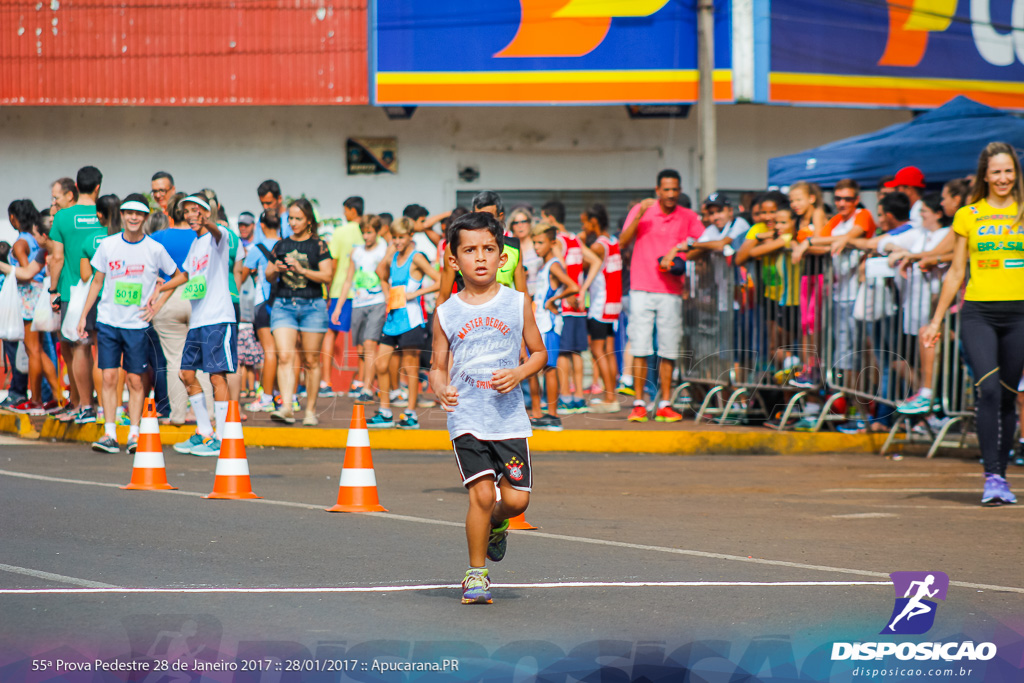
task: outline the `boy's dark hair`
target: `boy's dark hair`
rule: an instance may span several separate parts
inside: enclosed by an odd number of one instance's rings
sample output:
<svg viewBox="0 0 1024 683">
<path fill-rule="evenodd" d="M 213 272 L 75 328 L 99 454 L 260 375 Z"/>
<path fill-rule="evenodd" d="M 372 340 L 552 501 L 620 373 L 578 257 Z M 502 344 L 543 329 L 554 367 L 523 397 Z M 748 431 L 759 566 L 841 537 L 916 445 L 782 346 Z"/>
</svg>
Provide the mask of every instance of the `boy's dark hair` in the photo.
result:
<svg viewBox="0 0 1024 683">
<path fill-rule="evenodd" d="M 789 208 L 789 201 L 787 195 L 778 190 L 770 190 L 761 195 L 760 200 L 760 204 L 769 201 L 774 203 L 778 209 Z"/>
<path fill-rule="evenodd" d="M 360 217 L 364 215 L 364 201 L 362 197 L 358 196 L 352 196 L 343 201 L 343 207 L 347 209 L 351 209 L 356 211 L 358 216 Z"/>
<path fill-rule="evenodd" d="M 885 175 L 880 178 L 877 182 L 877 188 L 884 188 L 887 183 L 895 179 L 895 175 L 889 174 L 891 175 Z"/>
<path fill-rule="evenodd" d="M 479 193 L 473 197 L 471 204 L 472 212 L 477 212 L 482 208 L 490 206 L 495 206 L 497 210 L 498 215 L 504 215 L 504 207 L 500 195 L 493 191 L 487 190 Z"/>
<path fill-rule="evenodd" d="M 541 208 L 541 212 L 548 215 L 558 223 L 564 225 L 565 221 L 565 208 L 563 202 L 556 200 L 552 200 L 545 203 Z"/>
<path fill-rule="evenodd" d="M 282 195 L 280 186 L 278 182 L 271 179 L 263 181 L 258 187 L 257 192 L 258 197 L 262 197 L 269 193 L 275 198 L 280 198 Z"/>
<path fill-rule="evenodd" d="M 156 181 L 162 179 L 167 179 L 173 187 L 174 184 L 174 180 L 172 175 L 167 172 L 163 171 L 158 171 L 152 176 L 151 181 Z"/>
<path fill-rule="evenodd" d="M 901 222 L 905 222 L 909 220 L 911 205 L 909 198 L 902 192 L 894 192 L 882 198 L 881 205 L 883 213 L 891 213 L 895 219 Z"/>
<path fill-rule="evenodd" d="M 688 209 L 692 209 L 692 202 L 691 197 L 687 194 L 681 192 L 678 199 L 678 205 L 684 208 Z"/>
<path fill-rule="evenodd" d="M 53 184 L 59 184 L 63 193 L 72 193 L 74 201 L 77 202 L 79 195 L 78 187 L 73 179 L 67 177 L 63 177 L 53 182 Z"/>
<path fill-rule="evenodd" d="M 455 253 L 459 245 L 461 232 L 468 230 L 486 230 L 495 238 L 499 251 L 504 249 L 504 227 L 498 219 L 489 213 L 485 212 L 472 212 L 463 215 L 454 220 L 448 228 L 446 234 L 446 238 L 452 253 Z M 493 204 L 484 204 L 488 206 Z"/>
<path fill-rule="evenodd" d="M 383 212 L 377 215 L 383 225 L 389 226 L 394 222 L 394 217 L 391 213 L 387 212 Z"/>
<path fill-rule="evenodd" d="M 416 204 L 412 204 L 405 207 L 403 211 L 403 216 L 415 221 L 419 220 L 421 218 L 426 218 L 429 214 L 428 210 L 423 206 Z"/>
<path fill-rule="evenodd" d="M 136 201 L 148 206 L 149 203 L 144 194 L 138 193 L 131 193 L 120 201 L 122 204 L 129 201 Z M 120 207 L 118 205 L 118 210 Z"/>
<path fill-rule="evenodd" d="M 941 216 L 943 212 L 941 204 L 942 200 L 941 193 L 936 191 L 930 191 L 923 194 L 921 198 L 922 203 L 926 206 L 933 212 L 938 214 Z"/>
<path fill-rule="evenodd" d="M 607 211 L 604 205 L 599 203 L 595 203 L 586 209 L 584 212 L 590 220 L 591 219 L 596 220 L 602 231 L 607 230 L 609 224 Z"/>
<path fill-rule="evenodd" d="M 674 179 L 681 184 L 681 177 L 677 170 L 671 169 L 664 169 L 657 174 L 656 187 L 660 187 L 663 179 L 667 178 Z"/>
<path fill-rule="evenodd" d="M 77 172 L 76 181 L 78 189 L 81 194 L 91 194 L 97 190 L 100 186 L 102 181 L 102 173 L 95 166 L 84 166 Z"/>
</svg>

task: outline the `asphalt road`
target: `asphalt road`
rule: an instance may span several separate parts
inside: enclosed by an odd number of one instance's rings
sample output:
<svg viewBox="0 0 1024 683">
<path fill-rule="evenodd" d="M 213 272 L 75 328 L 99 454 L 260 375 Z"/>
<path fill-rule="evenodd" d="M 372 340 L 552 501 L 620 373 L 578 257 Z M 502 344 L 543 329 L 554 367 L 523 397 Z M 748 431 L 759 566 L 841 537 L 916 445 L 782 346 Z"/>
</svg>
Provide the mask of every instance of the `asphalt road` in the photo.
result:
<svg viewBox="0 0 1024 683">
<path fill-rule="evenodd" d="M 127 492 L 116 488 L 130 478 L 131 458 L 94 454 L 82 445 L 34 444 L 4 438 L 0 453 L 0 680 L 49 680 L 25 667 L 46 654 L 143 660 L 148 651 L 163 655 L 174 635 L 185 629 L 190 653 L 213 661 L 251 655 L 287 659 L 458 656 L 465 662 L 519 661 L 510 677 L 574 657 L 607 665 L 624 658 L 636 663 L 643 653 L 717 641 L 728 650 L 720 657 L 735 662 L 761 647 L 782 647 L 776 667 L 833 642 L 876 639 L 894 605 L 888 573 L 899 570 L 944 571 L 953 581 L 929 637 L 1023 640 L 1024 578 L 1022 567 L 1024 507 L 980 508 L 981 472 L 976 462 L 952 459 L 891 461 L 877 456 L 745 456 L 687 457 L 595 454 L 545 454 L 534 458 L 536 489 L 526 518 L 541 530 L 512 534 L 506 559 L 492 567 L 494 605 L 462 607 L 457 588 L 466 564 L 463 527 L 466 499 L 450 453 L 376 452 L 374 460 L 381 500 L 390 513 L 331 514 L 321 511 L 336 501 L 343 450 L 248 449 L 252 482 L 262 501 L 211 501 L 200 496 L 211 491 L 215 461 L 165 452 L 169 477 L 179 492 Z M 273 672 L 207 674 L 207 680 L 338 680 L 341 674 Z M 345 674 L 380 681 L 369 672 Z"/>
</svg>

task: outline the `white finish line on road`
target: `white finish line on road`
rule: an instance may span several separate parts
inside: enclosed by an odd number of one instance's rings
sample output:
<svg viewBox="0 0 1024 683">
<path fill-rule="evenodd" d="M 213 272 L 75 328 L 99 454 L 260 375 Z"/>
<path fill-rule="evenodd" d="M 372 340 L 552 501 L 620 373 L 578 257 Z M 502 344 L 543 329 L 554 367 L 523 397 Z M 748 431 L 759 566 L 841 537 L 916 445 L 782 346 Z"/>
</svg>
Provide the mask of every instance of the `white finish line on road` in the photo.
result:
<svg viewBox="0 0 1024 683">
<path fill-rule="evenodd" d="M 141 588 L 100 587 L 84 588 L 0 589 L 0 595 L 43 594 L 74 595 L 91 594 L 299 594 L 324 593 L 374 593 L 461 589 L 461 584 L 425 584 L 413 585 L 342 587 L 269 587 L 265 588 L 221 587 Z M 820 582 L 806 581 L 784 582 L 704 581 L 627 582 L 569 582 L 515 583 L 493 583 L 492 587 L 505 588 L 660 588 L 741 587 L 833 587 L 874 586 L 891 587 L 891 582 L 856 582 Z"/>
<path fill-rule="evenodd" d="M 584 544 L 663 553 L 777 567 L 853 575 L 883 579 L 886 585 L 891 585 L 888 572 L 882 572 L 751 557 L 689 549 L 667 547 L 574 536 L 537 531 L 521 532 L 525 538 L 540 538 Z M 119 484 L 72 479 L 17 472 L 0 469 L 0 475 L 39 481 L 120 489 Z M 442 526 L 464 528 L 464 522 L 454 522 L 417 517 L 386 512 L 365 512 L 359 516 Z M 950 586 L 1024 594 L 1024 587 L 1015 587 L 957 581 L 949 581 Z M 312 510 L 323 510 L 324 506 L 297 502 L 262 499 L 252 499 L 245 503 L 259 505 L 272 505 Z M 204 498 L 204 494 L 190 491 L 168 490 L 154 493 Z M 70 592 L 86 592 L 93 589 L 78 589 Z M 253 589 L 238 589 L 238 592 L 247 592 Z M 542 584 L 529 584 L 542 587 Z"/>
</svg>

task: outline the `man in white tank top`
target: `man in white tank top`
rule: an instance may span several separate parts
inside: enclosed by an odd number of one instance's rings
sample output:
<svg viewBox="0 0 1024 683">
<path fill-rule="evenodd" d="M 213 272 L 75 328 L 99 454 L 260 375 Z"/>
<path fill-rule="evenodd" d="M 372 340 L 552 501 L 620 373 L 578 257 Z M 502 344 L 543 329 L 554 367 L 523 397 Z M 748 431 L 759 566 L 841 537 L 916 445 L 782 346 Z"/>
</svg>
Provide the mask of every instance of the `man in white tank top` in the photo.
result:
<svg viewBox="0 0 1024 683">
<path fill-rule="evenodd" d="M 502 225 L 488 213 L 476 212 L 459 217 L 449 228 L 447 238 L 451 247 L 450 264 L 464 275 L 465 288 L 437 307 L 435 316 L 430 383 L 448 417 L 448 427 L 463 482 L 469 493 L 470 508 L 466 519 L 469 568 L 463 581 L 463 604 L 492 603 L 485 560 L 499 561 L 504 557 L 509 519 L 526 511 L 533 482 L 527 438 L 533 434 L 518 384 L 541 370 L 548 360 L 530 301 L 523 293 L 498 284 L 497 273 L 504 261 Z M 525 339 L 530 359 L 519 365 L 521 346 Z M 495 483 L 500 487 L 501 500 L 496 502 Z"/>
</svg>

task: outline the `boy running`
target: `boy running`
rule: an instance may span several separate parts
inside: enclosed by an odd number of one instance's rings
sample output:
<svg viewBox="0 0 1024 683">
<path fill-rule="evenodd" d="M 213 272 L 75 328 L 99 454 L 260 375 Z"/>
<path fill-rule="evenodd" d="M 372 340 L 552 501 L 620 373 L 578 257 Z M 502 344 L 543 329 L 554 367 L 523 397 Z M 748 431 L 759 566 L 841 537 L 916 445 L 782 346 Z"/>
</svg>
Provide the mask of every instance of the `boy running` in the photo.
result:
<svg viewBox="0 0 1024 683">
<path fill-rule="evenodd" d="M 101 241 L 90 263 L 95 273 L 78 326 L 78 336 L 83 338 L 87 335 L 88 313 L 103 290 L 98 306 L 96 324 L 98 355 L 98 366 L 102 372 L 101 402 L 106 416 L 104 437 L 91 445 L 95 452 L 120 453 L 116 432 L 116 408 L 121 402 L 117 394 L 118 372 L 122 366 L 127 374 L 130 425 L 127 446 L 128 454 L 135 453 L 144 398 L 142 375 L 147 371 L 149 344 L 146 332 L 154 313 L 148 305 L 153 294 L 160 271 L 177 274 L 177 266 L 164 247 L 143 232 L 143 224 L 150 211 L 146 198 L 140 194 L 130 194 L 120 206 L 123 232 L 107 237 Z"/>
<path fill-rule="evenodd" d="M 430 383 L 448 417 L 448 428 L 464 485 L 468 489 L 470 504 L 465 522 L 470 565 L 463 581 L 463 604 L 492 603 L 486 560 L 499 561 L 505 556 L 509 518 L 522 514 L 528 505 L 533 482 L 527 438 L 533 434 L 521 391 L 515 390 L 520 382 L 538 372 L 548 361 L 529 299 L 521 292 L 497 283 L 497 273 L 508 257 L 502 253 L 504 237 L 501 223 L 490 215 L 478 211 L 459 218 L 448 228 L 449 264 L 463 274 L 465 288 L 436 308 Z M 524 340 L 530 353 L 528 360 L 520 366 L 521 345 Z M 495 482 L 501 488 L 501 500 L 496 503 Z"/>
<path fill-rule="evenodd" d="M 197 235 L 186 257 L 184 273 L 180 271 L 160 288 L 161 297 L 154 306 L 154 313 L 159 310 L 177 287 L 184 285 L 183 298 L 191 301 L 192 313 L 181 363 L 180 379 L 185 386 L 196 419 L 197 429 L 190 439 L 174 446 L 176 452 L 203 457 L 219 456 L 220 440 L 211 423 L 202 389 L 196 376 L 198 370 L 209 373 L 214 395 L 215 417 L 218 431 L 225 424 L 229 397 L 227 375 L 237 371 L 237 324 L 229 287 L 229 239 L 211 215 L 211 206 L 201 192 L 182 199 L 186 220 Z"/>
</svg>

